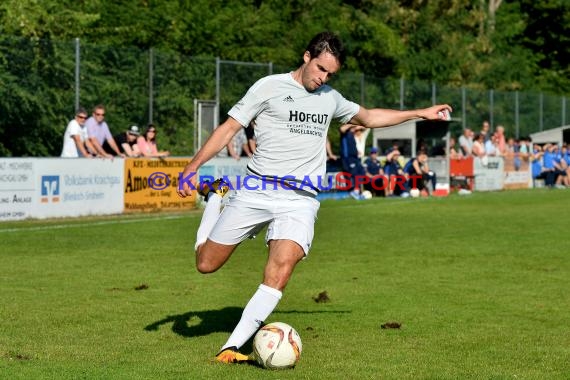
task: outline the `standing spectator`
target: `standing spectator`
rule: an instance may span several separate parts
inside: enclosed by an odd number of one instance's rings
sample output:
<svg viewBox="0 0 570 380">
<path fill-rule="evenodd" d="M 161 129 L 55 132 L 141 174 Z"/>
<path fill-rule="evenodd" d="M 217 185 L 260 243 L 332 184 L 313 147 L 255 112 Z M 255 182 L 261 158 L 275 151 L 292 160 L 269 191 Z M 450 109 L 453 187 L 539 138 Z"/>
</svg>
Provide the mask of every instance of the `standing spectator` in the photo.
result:
<svg viewBox="0 0 570 380">
<path fill-rule="evenodd" d="M 458 147 L 456 140 L 453 136 L 450 136 L 449 141 L 449 155 L 450 159 L 459 159 L 463 158 L 463 154 L 461 148 Z"/>
<path fill-rule="evenodd" d="M 170 151 L 159 151 L 157 147 L 156 139 L 157 131 L 155 125 L 151 123 L 148 125 L 144 135 L 137 137 L 137 143 L 138 149 L 144 157 L 165 157 L 170 155 Z"/>
<path fill-rule="evenodd" d="M 504 132 L 504 128 L 502 125 L 498 125 L 500 126 L 497 126 L 495 134 L 493 135 L 496 139 L 496 144 L 498 152 L 497 156 L 504 156 L 506 152 L 506 138 Z"/>
<path fill-rule="evenodd" d="M 384 172 L 382 168 L 381 163 L 378 158 L 378 148 L 372 147 L 369 155 L 364 162 L 364 167 L 366 175 L 368 176 L 370 181 L 364 185 L 364 189 L 369 191 L 373 194 L 377 196 L 386 196 L 386 189 L 388 184 L 384 182 Z"/>
<path fill-rule="evenodd" d="M 498 148 L 498 141 L 496 133 L 492 135 L 490 139 L 485 141 L 484 144 L 485 154 L 488 156 L 501 156 L 500 152 Z"/>
<path fill-rule="evenodd" d="M 63 139 L 63 146 L 61 154 L 61 157 L 68 158 L 86 157 L 91 158 L 93 157 L 90 151 L 94 151 L 89 140 L 87 130 L 85 126 L 85 121 L 87 117 L 87 112 L 82 106 L 76 110 L 74 119 L 69 122 L 66 128 Z"/>
<path fill-rule="evenodd" d="M 473 143 L 472 150 L 472 154 L 474 157 L 478 157 L 482 159 L 486 157 L 485 142 L 484 140 L 485 138 L 484 134 L 478 133 L 475 136 Z"/>
<path fill-rule="evenodd" d="M 489 121 L 485 120 L 482 124 L 481 130 L 479 133 L 484 136 L 484 140 L 485 142 L 491 139 L 490 125 Z"/>
<path fill-rule="evenodd" d="M 346 172 L 350 175 L 351 183 L 350 194 L 353 198 L 358 200 L 363 199 L 359 186 L 356 186 L 355 179 L 356 176 L 364 176 L 365 174 L 361 159 L 359 155 L 355 138 L 355 131 L 361 127 L 356 125 L 348 124 L 343 124 L 339 129 L 341 136 L 341 157 L 343 169 Z"/>
<path fill-rule="evenodd" d="M 463 157 L 467 157 L 472 155 L 473 137 L 473 133 L 471 129 L 469 128 L 465 128 L 462 135 L 459 138 L 459 143 L 462 153 Z"/>
<path fill-rule="evenodd" d="M 122 154 L 123 153 L 129 157 L 138 157 L 142 154 L 139 149 L 137 143 L 137 139 L 140 135 L 138 126 L 133 125 L 126 131 L 113 136 Z"/>
<path fill-rule="evenodd" d="M 255 121 L 252 121 L 245 129 L 245 133 L 247 140 L 247 145 L 251 154 L 252 155 L 247 155 L 250 157 L 255 153 L 257 146 L 255 134 Z"/>
<path fill-rule="evenodd" d="M 362 127 L 359 127 L 354 130 L 354 136 L 358 153 L 358 157 L 362 160 L 365 156 L 366 143 L 367 137 L 370 132 L 370 129 Z"/>
<path fill-rule="evenodd" d="M 114 154 L 121 157 L 125 157 L 118 147 L 111 133 L 107 124 L 104 120 L 105 116 L 105 107 L 101 104 L 94 107 L 92 116 L 88 118 L 85 124 L 86 125 L 90 141 L 95 151 L 95 153 L 103 157 L 111 158 Z"/>
</svg>

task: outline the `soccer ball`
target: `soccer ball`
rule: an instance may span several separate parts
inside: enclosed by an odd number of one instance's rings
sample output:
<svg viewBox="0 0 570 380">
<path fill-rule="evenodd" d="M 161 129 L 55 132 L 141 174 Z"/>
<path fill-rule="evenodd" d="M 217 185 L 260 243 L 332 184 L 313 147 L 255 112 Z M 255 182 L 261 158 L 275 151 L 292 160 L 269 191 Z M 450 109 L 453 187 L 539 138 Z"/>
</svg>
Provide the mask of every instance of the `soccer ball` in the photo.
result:
<svg viewBox="0 0 570 380">
<path fill-rule="evenodd" d="M 410 190 L 410 193 L 411 197 L 416 198 L 420 196 L 420 190 L 416 188 L 414 188 Z"/>
<path fill-rule="evenodd" d="M 373 196 L 371 192 L 367 190 L 366 190 L 362 192 L 362 195 L 364 199 L 371 199 Z"/>
<path fill-rule="evenodd" d="M 273 322 L 262 327 L 256 334 L 253 341 L 253 353 L 256 360 L 263 368 L 272 369 L 282 369 L 293 368 L 299 360 L 302 349 L 302 344 L 300 336 L 292 326 L 282 322 Z"/>
</svg>

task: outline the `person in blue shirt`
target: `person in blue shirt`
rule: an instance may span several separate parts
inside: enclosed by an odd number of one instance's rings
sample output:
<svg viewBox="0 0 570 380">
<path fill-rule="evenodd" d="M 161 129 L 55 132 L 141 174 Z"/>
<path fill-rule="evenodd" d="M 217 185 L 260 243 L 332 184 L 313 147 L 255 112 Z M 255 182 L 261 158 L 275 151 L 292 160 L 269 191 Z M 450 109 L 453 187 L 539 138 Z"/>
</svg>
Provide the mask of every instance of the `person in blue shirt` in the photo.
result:
<svg viewBox="0 0 570 380">
<path fill-rule="evenodd" d="M 409 194 L 409 189 L 407 186 L 407 179 L 403 170 L 399 162 L 400 152 L 397 147 L 393 147 L 387 152 L 386 161 L 383 168 L 385 175 L 389 182 L 387 187 L 386 196 L 398 196 L 407 197 Z"/>
<path fill-rule="evenodd" d="M 403 170 L 408 177 L 407 188 L 416 188 L 421 191 L 425 189 L 429 194 L 429 190 L 426 184 L 427 182 L 431 183 L 432 190 L 435 191 L 436 185 L 436 176 L 434 172 L 429 169 L 428 162 L 428 156 L 426 150 L 420 150 L 416 157 L 411 158 L 405 165 Z"/>
<path fill-rule="evenodd" d="M 358 154 L 358 151 L 354 133 L 357 129 L 364 128 L 360 126 L 348 124 L 344 124 L 339 129 L 341 135 L 340 144 L 340 153 L 343 170 L 350 175 L 351 184 L 350 195 L 357 200 L 364 199 L 359 186 L 356 186 L 355 177 L 360 176 L 365 176 L 365 171 L 362 165 L 362 162 Z"/>
<path fill-rule="evenodd" d="M 556 174 L 554 168 L 554 156 L 551 151 L 551 144 L 546 144 L 542 147 L 535 143 L 533 153 L 533 179 L 544 179 L 546 187 L 554 187 L 556 179 Z"/>
<path fill-rule="evenodd" d="M 387 181 L 385 181 L 384 171 L 383 171 L 380 160 L 378 158 L 378 148 L 372 147 L 369 155 L 364 162 L 364 166 L 366 174 L 369 178 L 371 182 L 364 184 L 364 189 L 369 191 L 373 194 L 377 196 L 385 196 L 386 194 Z"/>
</svg>

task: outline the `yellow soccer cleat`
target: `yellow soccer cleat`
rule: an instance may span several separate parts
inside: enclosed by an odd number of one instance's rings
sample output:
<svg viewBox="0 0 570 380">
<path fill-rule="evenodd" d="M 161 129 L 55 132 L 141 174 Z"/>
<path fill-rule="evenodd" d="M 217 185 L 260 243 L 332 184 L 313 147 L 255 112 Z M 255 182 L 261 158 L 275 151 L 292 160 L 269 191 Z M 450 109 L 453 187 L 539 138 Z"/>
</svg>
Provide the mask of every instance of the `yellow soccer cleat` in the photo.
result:
<svg viewBox="0 0 570 380">
<path fill-rule="evenodd" d="M 199 185 L 198 194 L 204 196 L 206 203 L 208 199 L 214 193 L 218 195 L 223 198 L 227 194 L 229 190 L 229 186 L 224 180 L 220 178 L 212 182 L 204 182 Z"/>
<path fill-rule="evenodd" d="M 243 363 L 248 362 L 252 360 L 248 355 L 245 355 L 239 352 L 236 347 L 231 347 L 224 349 L 216 355 L 215 359 L 217 362 L 229 364 L 234 363 Z"/>
</svg>

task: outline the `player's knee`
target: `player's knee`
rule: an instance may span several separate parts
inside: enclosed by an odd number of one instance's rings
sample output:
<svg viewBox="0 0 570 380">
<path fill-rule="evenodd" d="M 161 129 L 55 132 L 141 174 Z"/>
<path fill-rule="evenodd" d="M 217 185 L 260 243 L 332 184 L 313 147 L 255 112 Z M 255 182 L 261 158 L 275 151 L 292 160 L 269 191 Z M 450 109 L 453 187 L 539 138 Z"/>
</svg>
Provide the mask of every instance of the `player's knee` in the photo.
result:
<svg viewBox="0 0 570 380">
<path fill-rule="evenodd" d="M 196 268 L 200 273 L 205 274 L 212 273 L 216 271 L 219 267 L 210 262 L 206 260 L 202 260 L 198 257 L 197 256 L 196 263 Z"/>
</svg>

